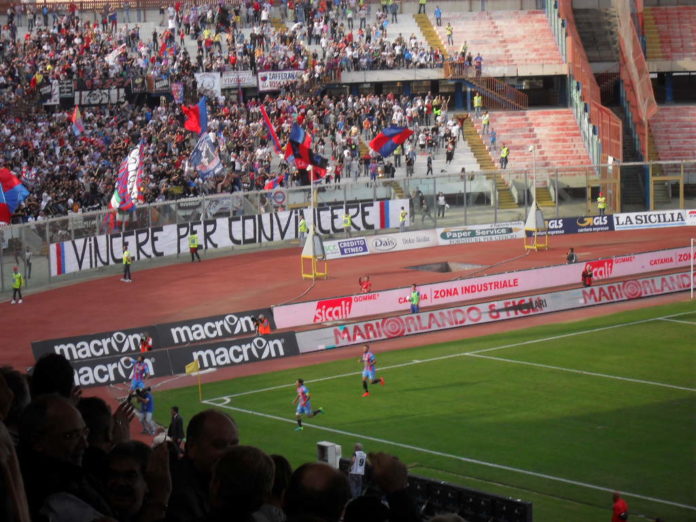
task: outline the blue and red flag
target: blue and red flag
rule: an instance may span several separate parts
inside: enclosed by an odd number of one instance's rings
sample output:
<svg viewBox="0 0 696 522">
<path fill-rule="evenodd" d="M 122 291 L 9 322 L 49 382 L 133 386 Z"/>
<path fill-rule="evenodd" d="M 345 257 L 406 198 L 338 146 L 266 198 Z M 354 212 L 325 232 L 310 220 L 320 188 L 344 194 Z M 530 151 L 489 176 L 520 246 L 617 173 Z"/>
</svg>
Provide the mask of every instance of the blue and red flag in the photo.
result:
<svg viewBox="0 0 696 522">
<path fill-rule="evenodd" d="M 294 160 L 295 166 L 299 169 L 306 169 L 311 163 L 311 135 L 296 123 L 293 123 L 290 134 L 288 144 L 286 148 L 285 157 L 290 160 Z"/>
<path fill-rule="evenodd" d="M 280 155 L 282 152 L 282 147 L 280 143 L 275 129 L 268 115 L 264 105 L 260 105 L 260 109 L 263 119 L 268 131 L 268 134 L 273 144 L 274 151 Z"/>
<path fill-rule="evenodd" d="M 85 131 L 83 119 L 79 107 L 80 106 L 76 106 L 70 119 L 72 123 L 72 129 L 75 136 L 80 136 Z"/>
<path fill-rule="evenodd" d="M 21 202 L 28 197 L 29 192 L 14 174 L 8 168 L 2 168 L 0 171 L 0 223 L 10 223 L 12 214 L 14 213 Z"/>
<path fill-rule="evenodd" d="M 372 150 L 378 153 L 383 157 L 386 157 L 392 154 L 398 146 L 403 144 L 413 133 L 413 131 L 405 127 L 390 126 L 382 130 L 374 139 L 370 141 L 369 145 Z"/>
<path fill-rule="evenodd" d="M 186 118 L 184 125 L 185 128 L 200 135 L 207 131 L 208 123 L 208 119 L 206 101 L 206 97 L 204 96 L 199 100 L 198 104 L 190 106 L 182 105 L 182 110 Z"/>
</svg>

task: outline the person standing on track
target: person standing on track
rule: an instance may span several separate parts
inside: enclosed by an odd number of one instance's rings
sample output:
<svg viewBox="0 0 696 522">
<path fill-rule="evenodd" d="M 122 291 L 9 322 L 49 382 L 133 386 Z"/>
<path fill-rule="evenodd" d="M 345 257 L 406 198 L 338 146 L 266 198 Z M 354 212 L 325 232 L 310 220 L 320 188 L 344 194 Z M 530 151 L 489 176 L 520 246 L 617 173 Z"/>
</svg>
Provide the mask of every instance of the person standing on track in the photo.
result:
<svg viewBox="0 0 696 522">
<path fill-rule="evenodd" d="M 128 283 L 132 282 L 131 273 L 131 265 L 133 260 L 128 249 L 128 243 L 125 243 L 123 249 L 122 261 L 123 263 L 123 276 L 121 280 L 123 282 L 128 282 Z"/>
<path fill-rule="evenodd" d="M 308 388 L 304 384 L 304 379 L 297 379 L 296 383 L 295 383 L 297 395 L 292 403 L 297 405 L 296 410 L 296 416 L 297 426 L 294 431 L 303 431 L 302 420 L 302 416 L 312 417 L 324 412 L 321 407 L 313 411 L 311 407 L 311 396 Z"/>
<path fill-rule="evenodd" d="M 194 231 L 192 231 L 188 238 L 189 247 L 190 251 L 191 258 L 191 262 L 194 262 L 194 258 L 197 258 L 200 263 L 202 261 L 198 252 L 199 246 L 198 234 Z"/>
<path fill-rule="evenodd" d="M 411 313 L 419 313 L 420 309 L 419 307 L 421 296 L 416 284 L 414 283 L 412 286 L 410 295 L 409 295 L 408 299 L 410 303 L 410 309 Z"/>
<path fill-rule="evenodd" d="M 13 293 L 12 297 L 11 304 L 19 303 L 20 305 L 23 301 L 22 296 L 21 289 L 24 284 L 24 278 L 20 272 L 18 266 L 14 266 L 12 276 L 12 287 Z"/>
<path fill-rule="evenodd" d="M 376 357 L 370 350 L 368 345 L 364 345 L 363 353 L 359 361 L 363 364 L 362 381 L 364 392 L 361 397 L 367 397 L 370 395 L 368 387 L 368 382 L 369 380 L 373 385 L 378 383 L 383 386 L 386 384 L 384 378 L 376 378 Z"/>
</svg>

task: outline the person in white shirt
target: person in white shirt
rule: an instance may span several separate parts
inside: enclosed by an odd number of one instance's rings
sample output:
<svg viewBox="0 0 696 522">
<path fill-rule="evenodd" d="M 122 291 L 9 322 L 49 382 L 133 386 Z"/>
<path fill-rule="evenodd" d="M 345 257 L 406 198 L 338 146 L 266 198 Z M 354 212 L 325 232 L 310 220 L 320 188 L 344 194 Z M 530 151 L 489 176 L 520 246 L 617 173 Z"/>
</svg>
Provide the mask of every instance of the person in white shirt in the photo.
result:
<svg viewBox="0 0 696 522">
<path fill-rule="evenodd" d="M 362 494 L 363 484 L 363 480 L 365 472 L 367 457 L 366 453 L 363 451 L 363 447 L 361 443 L 356 443 L 348 478 L 352 496 L 353 498 L 358 497 Z"/>
</svg>

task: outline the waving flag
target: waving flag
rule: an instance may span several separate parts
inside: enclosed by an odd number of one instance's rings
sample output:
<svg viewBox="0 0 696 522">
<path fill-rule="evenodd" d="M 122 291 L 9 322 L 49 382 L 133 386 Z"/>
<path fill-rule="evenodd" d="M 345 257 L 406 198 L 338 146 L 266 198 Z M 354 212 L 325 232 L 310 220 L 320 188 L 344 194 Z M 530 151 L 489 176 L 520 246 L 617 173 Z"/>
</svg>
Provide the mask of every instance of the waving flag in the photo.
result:
<svg viewBox="0 0 696 522">
<path fill-rule="evenodd" d="M 381 131 L 369 144 L 370 148 L 384 157 L 391 155 L 397 147 L 405 142 L 413 133 L 413 131 L 405 127 L 390 126 Z"/>
<path fill-rule="evenodd" d="M 273 144 L 274 149 L 275 153 L 280 155 L 282 151 L 281 145 L 274 127 L 268 115 L 264 105 L 260 105 L 260 110 L 269 135 Z"/>
<path fill-rule="evenodd" d="M 130 211 L 135 210 L 137 204 L 144 203 L 143 186 L 143 161 L 144 147 L 142 143 L 131 151 L 121 164 L 118 173 L 115 190 L 109 205 L 109 209 L 115 209 L 123 211 Z"/>
<path fill-rule="evenodd" d="M 290 134 L 285 156 L 288 160 L 293 161 L 298 169 L 305 169 L 310 165 L 311 136 L 301 127 L 297 123 L 293 123 Z"/>
<path fill-rule="evenodd" d="M 14 174 L 8 168 L 1 168 L 0 173 L 0 223 L 10 223 L 12 214 L 14 213 L 21 202 L 28 197 L 29 192 Z"/>
<path fill-rule="evenodd" d="M 197 105 L 189 106 L 182 105 L 182 110 L 186 117 L 184 125 L 186 129 L 201 135 L 207 131 L 208 119 L 206 101 L 206 97 L 202 96 Z"/>
<path fill-rule="evenodd" d="M 72 129 L 75 136 L 80 136 L 85 131 L 83 119 L 80 111 L 79 106 L 75 106 L 74 110 L 69 120 L 72 122 Z"/>
<path fill-rule="evenodd" d="M 218 147 L 210 133 L 203 133 L 191 154 L 190 158 L 190 162 L 194 169 L 203 180 L 222 171 L 223 165 L 219 153 Z"/>
</svg>

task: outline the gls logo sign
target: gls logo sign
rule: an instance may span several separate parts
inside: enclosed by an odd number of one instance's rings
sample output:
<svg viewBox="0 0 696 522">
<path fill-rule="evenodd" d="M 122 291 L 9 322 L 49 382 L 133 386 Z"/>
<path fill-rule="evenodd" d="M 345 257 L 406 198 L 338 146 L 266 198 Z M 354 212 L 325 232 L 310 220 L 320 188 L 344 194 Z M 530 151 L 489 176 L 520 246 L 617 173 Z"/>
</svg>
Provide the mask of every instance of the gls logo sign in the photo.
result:
<svg viewBox="0 0 696 522">
<path fill-rule="evenodd" d="M 392 250 L 397 247 L 397 242 L 391 238 L 378 238 L 372 240 L 371 243 L 373 248 L 378 251 L 388 251 Z"/>
<path fill-rule="evenodd" d="M 609 222 L 609 217 L 605 215 L 606 216 L 600 216 L 579 218 L 576 222 L 579 227 L 602 226 L 608 226 Z"/>
<path fill-rule="evenodd" d="M 243 344 L 206 349 L 200 349 L 193 352 L 193 358 L 198 361 L 202 368 L 214 368 L 220 366 L 228 366 L 277 358 L 285 356 L 284 344 L 285 339 L 281 338 L 273 339 L 267 339 L 263 337 L 257 337 L 249 342 Z"/>
<path fill-rule="evenodd" d="M 563 219 L 550 219 L 552 220 L 548 220 L 548 229 L 553 230 L 558 230 L 563 228 Z"/>
</svg>

